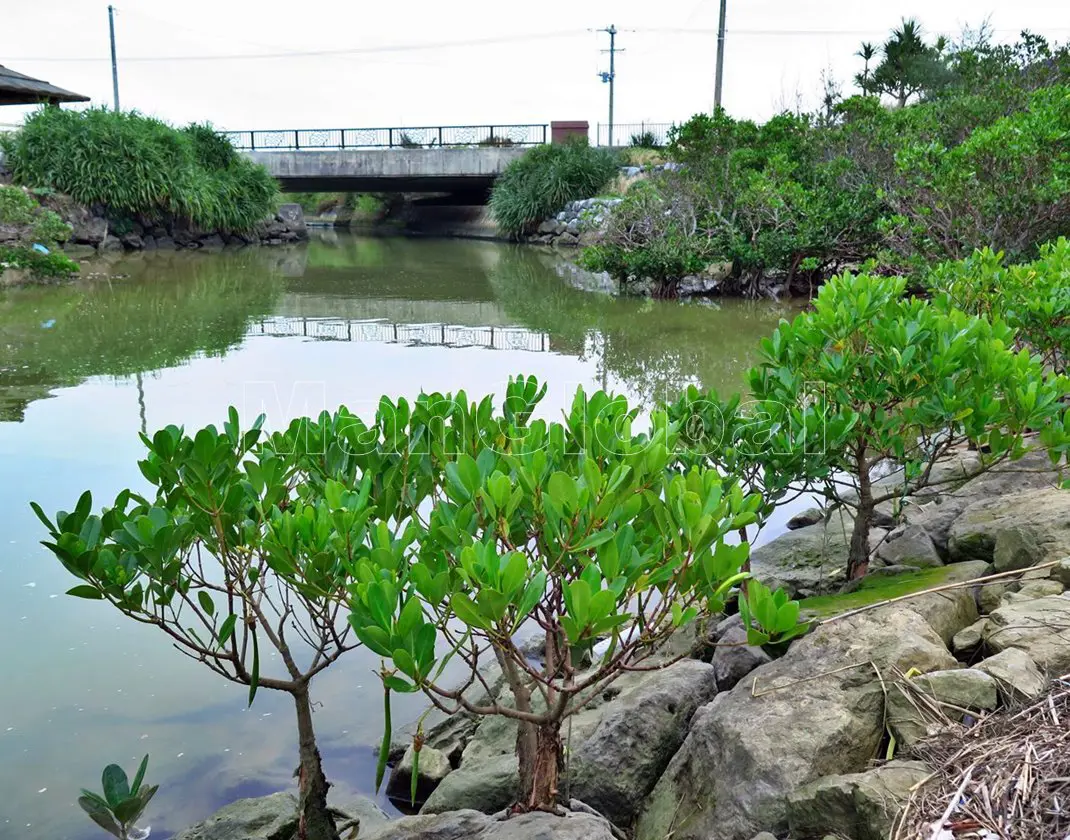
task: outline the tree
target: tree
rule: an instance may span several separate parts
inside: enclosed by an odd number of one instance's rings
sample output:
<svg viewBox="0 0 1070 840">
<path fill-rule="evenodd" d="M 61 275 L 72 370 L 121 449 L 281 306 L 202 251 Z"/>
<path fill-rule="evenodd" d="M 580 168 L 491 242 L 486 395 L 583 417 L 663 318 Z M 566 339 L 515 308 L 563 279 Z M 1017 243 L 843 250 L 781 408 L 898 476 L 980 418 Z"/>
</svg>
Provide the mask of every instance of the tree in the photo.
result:
<svg viewBox="0 0 1070 840">
<path fill-rule="evenodd" d="M 290 693 L 296 709 L 300 759 L 299 837 L 303 840 L 337 840 L 337 833 L 326 803 L 327 787 L 313 729 L 310 682 L 357 643 L 344 622 L 343 604 L 349 576 L 343 562 L 346 542 L 364 526 L 360 516 L 330 505 L 317 488 L 315 445 L 310 452 L 303 424 L 262 442 L 261 417 L 249 431 L 241 432 L 237 413 L 233 408 L 222 432 L 209 425 L 191 437 L 172 425 L 143 440 L 150 453 L 138 466 L 156 492 L 152 499 L 125 490 L 99 515 L 93 514 L 91 493 L 83 493 L 72 512 L 58 512 L 53 523 L 35 503 L 33 508 L 51 535 L 45 544 L 81 583 L 67 593 L 73 596 L 105 601 L 133 620 L 161 629 L 181 652 L 229 680 L 249 687 L 250 705 L 259 687 Z M 282 664 L 280 673 L 261 673 L 268 660 L 260 650 L 274 648 Z M 368 496 L 371 478 L 357 492 Z"/>
<path fill-rule="evenodd" d="M 855 81 L 860 90 L 865 94 L 869 94 L 873 92 L 871 85 L 871 63 L 875 58 L 877 54 L 877 48 L 870 42 L 863 42 L 855 55 L 864 60 L 864 67 L 862 73 L 855 76 Z"/>
<path fill-rule="evenodd" d="M 763 362 L 749 374 L 759 416 L 773 435 L 787 431 L 790 441 L 806 443 L 781 464 L 822 493 L 833 504 L 849 507 L 855 515 L 849 550 L 848 579 L 860 578 L 868 569 L 870 527 L 876 507 L 929 484 L 936 461 L 963 438 L 975 443 L 983 469 L 1026 453 L 1028 431 L 1062 426 L 1061 398 L 1068 392 L 1066 378 L 1045 375 L 1038 358 L 1012 349 L 1015 332 L 1004 323 L 973 316 L 941 304 L 904 295 L 905 279 L 844 274 L 824 284 L 811 310 L 783 323 L 762 345 Z M 874 484 L 872 468 L 886 460 L 896 463 L 900 480 Z"/>
<path fill-rule="evenodd" d="M 882 59 L 873 72 L 872 77 L 866 77 L 872 93 L 892 95 L 899 107 L 905 107 L 911 97 L 936 87 L 946 81 L 947 71 L 941 55 L 945 42 L 941 39 L 934 47 L 924 43 L 920 24 L 915 19 L 905 19 L 882 47 Z"/>
<path fill-rule="evenodd" d="M 742 579 L 748 544 L 730 545 L 724 537 L 752 522 L 762 500 L 710 468 L 677 469 L 678 431 L 663 412 L 654 411 L 647 434 L 632 433 L 633 411 L 623 397 L 579 392 L 563 422 L 527 421 L 541 393 L 533 379 L 511 382 L 501 414 L 492 413 L 486 400 L 469 408 L 464 398 L 421 397 L 415 406 L 389 404 L 380 411 L 398 415 L 389 437 L 409 467 L 389 482 L 391 499 L 402 500 L 393 517 L 377 519 L 376 547 L 357 559 L 350 620 L 360 640 L 385 659 L 380 673 L 388 710 L 391 693 L 423 691 L 442 712 L 505 716 L 518 722 L 519 810 L 557 808 L 563 759 L 562 723 L 628 670 L 660 668 L 671 662 L 653 657 L 672 632 L 706 612 L 720 612 Z M 770 639 L 798 633 L 798 605 L 781 600 L 763 604 L 755 620 Z M 472 700 L 471 685 L 489 687 L 483 672 L 489 661 L 501 668 L 513 699 Z M 544 652 L 542 665 L 533 665 L 516 640 L 525 629 L 534 630 Z M 438 682 L 444 665 L 456 659 L 468 675 L 460 688 Z M 459 439 L 460 429 L 467 429 L 458 455 L 439 460 Z M 391 734 L 387 731 L 380 765 L 384 767 Z M 422 740 L 418 731 L 413 743 L 417 756 Z"/>
</svg>

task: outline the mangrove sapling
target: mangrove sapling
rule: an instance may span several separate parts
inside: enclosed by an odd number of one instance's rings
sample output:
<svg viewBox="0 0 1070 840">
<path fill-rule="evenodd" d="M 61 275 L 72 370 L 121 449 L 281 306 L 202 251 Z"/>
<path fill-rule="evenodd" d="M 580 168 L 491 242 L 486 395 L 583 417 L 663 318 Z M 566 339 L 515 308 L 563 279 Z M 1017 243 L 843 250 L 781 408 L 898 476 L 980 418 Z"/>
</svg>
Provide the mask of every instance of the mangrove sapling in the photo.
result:
<svg viewBox="0 0 1070 840">
<path fill-rule="evenodd" d="M 303 840 L 337 840 L 337 833 L 326 803 L 327 787 L 313 728 L 310 689 L 311 679 L 357 645 L 340 612 L 349 577 L 343 559 L 347 542 L 362 529 L 367 515 L 334 508 L 311 486 L 304 457 L 259 444 L 263 417 L 244 433 L 233 408 L 222 432 L 210 425 L 191 437 L 172 425 L 143 440 L 150 452 L 138 466 L 156 491 L 153 499 L 125 490 L 98 515 L 92 513 L 92 495 L 84 492 L 72 512 L 58 512 L 53 523 L 35 503 L 33 508 L 51 534 L 45 544 L 81 583 L 67 593 L 74 596 L 106 601 L 130 619 L 162 629 L 177 650 L 229 680 L 249 687 L 250 705 L 259 687 L 290 693 L 296 708 L 300 761 L 299 837 Z M 282 663 L 280 673 L 261 672 L 271 648 Z M 364 481 L 360 491 L 366 500 L 371 481 Z"/>
<path fill-rule="evenodd" d="M 985 319 L 925 300 L 904 297 L 905 279 L 844 274 L 824 284 L 811 310 L 783 323 L 762 345 L 763 362 L 750 372 L 751 389 L 763 415 L 776 428 L 790 430 L 790 439 L 808 441 L 795 462 L 798 473 L 833 503 L 851 508 L 854 518 L 847 571 L 849 580 L 863 576 L 868 568 L 869 532 L 877 506 L 933 483 L 936 462 L 964 439 L 975 445 L 982 471 L 1005 459 L 1018 459 L 1029 450 L 1028 433 L 1041 429 L 1040 440 L 1065 440 L 1065 434 L 1046 431 L 1063 427 L 1061 399 L 1068 389 L 1063 376 L 1046 376 L 1040 361 L 1025 351 L 1014 352 L 1014 332 L 1003 321 Z M 899 465 L 903 480 L 875 482 L 871 476 L 877 463 L 890 459 Z M 816 441 L 805 432 L 808 427 L 821 431 Z"/>
<path fill-rule="evenodd" d="M 559 801 L 563 723 L 627 671 L 664 667 L 669 661 L 653 657 L 672 632 L 706 612 L 720 612 L 743 578 L 748 544 L 729 545 L 724 537 L 753 522 L 762 500 L 743 491 L 738 482 L 701 465 L 682 471 L 677 467 L 678 430 L 661 410 L 653 413 L 648 434 L 632 433 L 633 412 L 624 398 L 580 391 L 561 424 L 508 415 L 469 414 L 485 431 L 475 449 L 428 471 L 417 470 L 390 496 L 408 499 L 408 518 L 377 521 L 376 547 L 358 558 L 351 594 L 351 622 L 360 640 L 386 660 L 380 673 L 389 710 L 390 693 L 423 691 L 440 711 L 504 716 L 518 723 L 519 810 L 555 810 Z M 543 648 L 542 664 L 533 664 L 514 639 L 524 627 L 533 627 Z M 494 697 L 481 670 L 490 662 L 500 666 L 513 699 Z M 426 425 L 415 415 L 392 431 L 406 452 L 414 449 L 403 437 L 421 435 Z M 446 663 L 459 660 L 467 677 L 459 688 L 440 681 Z M 580 664 L 599 638 L 609 642 L 588 668 Z M 469 687 L 486 687 L 487 699 L 474 699 Z M 426 499 L 435 503 L 426 515 L 419 506 Z M 423 738 L 418 731 L 413 743 L 417 755 Z M 388 731 L 381 760 L 384 766 L 389 745 Z"/>
<path fill-rule="evenodd" d="M 149 835 L 149 828 L 141 829 L 136 826 L 149 802 L 158 790 L 158 785 L 150 786 L 143 784 L 149 758 L 147 754 L 141 762 L 132 783 L 119 765 L 109 764 L 102 773 L 102 795 L 83 789 L 77 803 L 97 825 L 119 840 L 145 840 Z"/>
</svg>

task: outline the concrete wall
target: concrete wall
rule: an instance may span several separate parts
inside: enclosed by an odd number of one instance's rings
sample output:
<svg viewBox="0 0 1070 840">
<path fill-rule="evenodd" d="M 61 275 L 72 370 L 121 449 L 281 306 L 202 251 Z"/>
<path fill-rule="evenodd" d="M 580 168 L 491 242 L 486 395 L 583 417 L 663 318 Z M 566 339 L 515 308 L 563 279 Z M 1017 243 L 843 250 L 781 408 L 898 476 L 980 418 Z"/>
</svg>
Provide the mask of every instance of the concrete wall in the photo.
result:
<svg viewBox="0 0 1070 840">
<path fill-rule="evenodd" d="M 508 164 L 524 154 L 526 148 L 474 147 L 472 148 L 313 150 L 244 152 L 250 159 L 265 166 L 272 175 L 278 179 L 283 190 L 297 192 L 343 191 L 364 192 L 440 192 L 487 190 Z"/>
</svg>

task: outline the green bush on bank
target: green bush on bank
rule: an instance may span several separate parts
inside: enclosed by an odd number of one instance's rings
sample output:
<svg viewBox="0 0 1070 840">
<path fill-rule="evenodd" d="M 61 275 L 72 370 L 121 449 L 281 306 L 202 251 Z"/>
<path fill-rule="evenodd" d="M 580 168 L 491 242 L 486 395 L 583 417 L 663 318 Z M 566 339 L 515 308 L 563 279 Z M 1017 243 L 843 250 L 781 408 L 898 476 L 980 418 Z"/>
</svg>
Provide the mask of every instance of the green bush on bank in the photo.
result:
<svg viewBox="0 0 1070 840">
<path fill-rule="evenodd" d="M 625 279 L 639 275 L 658 280 L 698 261 L 732 262 L 736 290 L 755 293 L 762 278 L 778 274 L 794 285 L 815 284 L 845 268 L 876 259 L 885 265 L 923 275 L 927 262 L 965 257 L 976 248 L 989 246 L 1016 259 L 1032 257 L 1041 242 L 1070 232 L 1070 49 L 1050 47 L 1045 40 L 1025 33 L 1016 45 L 998 46 L 983 42 L 935 54 L 944 67 L 907 107 L 889 107 L 876 96 L 829 97 L 819 114 L 780 114 L 761 126 L 723 113 L 698 115 L 670 132 L 669 156 L 682 165 L 677 176 L 650 178 L 643 194 L 632 189 L 612 212 L 604 242 L 586 255 L 587 263 Z M 681 223 L 669 224 L 655 215 L 666 211 L 683 216 Z"/>
<path fill-rule="evenodd" d="M 19 187 L 0 185 L 0 225 L 15 229 L 16 239 L 0 247 L 0 274 L 7 268 L 29 270 L 35 278 L 44 279 L 66 278 L 78 271 L 78 265 L 60 252 L 43 253 L 33 248 L 34 243 L 49 249 L 55 249 L 70 236 L 71 228 L 56 213 L 41 206 L 33 195 Z"/>
<path fill-rule="evenodd" d="M 183 219 L 204 230 L 248 231 L 274 211 L 278 187 L 265 169 L 242 158 L 224 138 L 208 126 L 194 124 L 182 130 L 141 114 L 94 109 L 79 112 L 46 107 L 29 116 L 21 129 L 3 138 L 7 163 L 18 183 L 59 190 L 85 205 L 102 204 L 110 213 L 141 216 L 155 220 L 170 218 Z"/>
<path fill-rule="evenodd" d="M 502 230 L 511 235 L 517 235 L 562 209 L 568 202 L 595 196 L 617 175 L 618 167 L 615 155 L 608 150 L 590 147 L 585 141 L 536 147 L 509 165 L 495 184 L 490 199 L 490 212 Z"/>
</svg>

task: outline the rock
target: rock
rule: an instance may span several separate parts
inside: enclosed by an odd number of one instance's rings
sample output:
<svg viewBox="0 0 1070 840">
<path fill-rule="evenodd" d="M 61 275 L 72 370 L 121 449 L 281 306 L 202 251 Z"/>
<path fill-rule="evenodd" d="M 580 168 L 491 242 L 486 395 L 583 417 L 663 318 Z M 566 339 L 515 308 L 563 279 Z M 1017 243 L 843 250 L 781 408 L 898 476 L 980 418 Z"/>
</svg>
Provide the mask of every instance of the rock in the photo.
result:
<svg viewBox="0 0 1070 840">
<path fill-rule="evenodd" d="M 778 840 L 775 836 L 768 832 L 761 832 L 750 839 L 752 840 Z"/>
<path fill-rule="evenodd" d="M 943 562 L 932 540 L 924 529 L 916 524 L 904 524 L 891 531 L 886 540 L 876 549 L 876 553 L 886 564 L 917 567 L 942 566 Z"/>
<path fill-rule="evenodd" d="M 1032 700 L 1040 696 L 1047 689 L 1047 681 L 1034 662 L 1022 651 L 1016 648 L 1009 648 L 976 664 L 973 668 L 988 674 L 996 680 L 1002 692 L 1011 699 L 1020 698 Z"/>
<path fill-rule="evenodd" d="M 796 530 L 807 526 L 819 524 L 824 518 L 824 511 L 816 507 L 812 507 L 798 513 L 791 517 L 787 522 L 785 527 L 789 530 Z"/>
<path fill-rule="evenodd" d="M 987 625 L 987 619 L 979 619 L 979 620 L 955 634 L 952 640 L 952 650 L 956 656 L 963 657 L 971 655 L 979 648 L 982 642 L 984 629 Z"/>
<path fill-rule="evenodd" d="M 1070 598 L 1060 595 L 1017 601 L 1000 607 L 991 613 L 985 635 L 985 644 L 997 653 L 1012 648 L 1019 648 L 1044 672 L 1049 676 L 1061 675 L 1070 669 Z"/>
<path fill-rule="evenodd" d="M 1070 555 L 1070 494 L 1060 489 L 1042 489 L 1001 497 L 988 497 L 971 503 L 955 521 L 949 531 L 948 550 L 953 559 L 974 559 L 994 562 L 997 544 L 1001 545 L 999 561 L 1007 568 L 1024 568 L 1046 560 L 1058 560 Z"/>
<path fill-rule="evenodd" d="M 225 244 L 222 237 L 217 233 L 203 237 L 200 241 L 200 247 L 208 249 L 222 249 Z"/>
<path fill-rule="evenodd" d="M 297 797 L 290 792 L 279 792 L 268 796 L 239 800 L 224 807 L 207 819 L 178 833 L 172 840 L 291 840 L 297 832 Z M 363 839 L 365 831 L 385 824 L 390 819 L 373 801 L 364 796 L 331 789 L 328 799 L 328 805 L 334 813 L 337 825 L 356 822 Z"/>
<path fill-rule="evenodd" d="M 957 664 L 933 629 L 914 611 L 899 605 L 818 626 L 814 632 L 793 642 L 785 656 L 755 670 L 750 676 L 757 679 L 756 697 L 752 692 L 752 679 L 718 695 L 694 715 L 688 735 L 644 805 L 636 828 L 636 840 L 662 840 L 671 834 L 674 840 L 737 840 L 761 830 L 787 833 L 787 796 L 792 791 L 823 776 L 863 771 L 877 750 L 884 733 L 884 694 L 871 662 L 877 663 L 889 681 L 893 669 L 929 671 L 951 668 Z"/>
<path fill-rule="evenodd" d="M 1065 590 L 1063 584 L 1054 580 L 1031 580 L 1022 583 L 1018 589 L 1016 594 L 1024 598 L 1038 598 L 1062 594 Z"/>
<path fill-rule="evenodd" d="M 999 608 L 1002 602 L 1003 597 L 1009 590 L 1007 584 L 995 582 L 983 584 L 979 588 L 978 600 L 980 611 L 984 614 L 988 614 Z"/>
<path fill-rule="evenodd" d="M 107 235 L 103 240 L 98 247 L 99 252 L 119 251 L 123 248 L 121 240 L 115 236 Z"/>
<path fill-rule="evenodd" d="M 703 275 L 685 275 L 678 280 L 675 289 L 679 298 L 686 298 L 711 294 L 717 291 L 721 284 L 719 279 Z"/>
<path fill-rule="evenodd" d="M 660 671 L 626 674 L 616 681 L 588 707 L 573 717 L 571 724 L 570 793 L 619 824 L 630 824 L 639 805 L 652 788 L 685 737 L 694 710 L 717 694 L 713 665 L 685 659 Z M 511 805 L 517 795 L 518 778 L 515 752 L 516 724 L 501 717 L 484 719 L 464 752 L 460 767 L 446 777 L 421 809 L 422 814 L 465 808 L 493 812 Z"/>
<path fill-rule="evenodd" d="M 820 523 L 792 530 L 765 544 L 751 550 L 751 568 L 756 577 L 771 588 L 785 587 L 791 597 L 806 597 L 834 592 L 844 580 L 853 520 L 848 512 L 841 510 L 832 514 L 828 523 Z"/>
<path fill-rule="evenodd" d="M 505 819 L 471 810 L 462 810 L 440 814 L 403 817 L 359 834 L 360 840 L 614 840 L 612 828 L 604 818 L 584 812 L 568 811 L 562 816 L 539 812 L 521 814 Z"/>
<path fill-rule="evenodd" d="M 919 595 L 906 602 L 910 609 L 923 617 L 927 623 L 947 645 L 951 644 L 955 635 L 978 620 L 976 596 L 976 586 L 959 588 Z M 947 584 L 970 581 L 985 575 L 989 567 L 984 562 L 974 562 L 950 564 L 944 568 L 943 584 Z M 880 615 L 884 609 L 875 611 Z"/>
<path fill-rule="evenodd" d="M 84 244 L 96 247 L 104 241 L 108 233 L 108 224 L 106 219 L 89 214 L 84 208 L 79 208 L 82 212 L 69 215 L 65 219 L 73 227 L 68 241 L 77 244 Z"/>
<path fill-rule="evenodd" d="M 176 248 L 176 243 L 172 237 L 164 235 L 164 236 L 156 236 L 156 244 L 158 249 L 172 249 Z"/>
<path fill-rule="evenodd" d="M 929 776 L 931 770 L 921 761 L 892 761 L 882 766 L 863 773 L 824 777 L 792 793 L 789 798 L 789 822 L 792 833 L 801 836 L 818 836 L 827 831 L 856 840 L 884 840 L 889 836 L 895 820 L 910 795 L 912 787 Z"/>
<path fill-rule="evenodd" d="M 729 629 L 718 639 L 712 660 L 717 687 L 721 691 L 730 690 L 742 679 L 758 667 L 773 660 L 762 648 L 747 645 L 747 632 L 742 626 L 736 626 Z"/>
<path fill-rule="evenodd" d="M 303 209 L 300 204 L 294 203 L 287 203 L 279 205 L 276 215 L 276 219 L 285 225 L 287 229 L 304 235 L 300 238 L 307 238 L 307 229 L 304 217 Z"/>
<path fill-rule="evenodd" d="M 430 746 L 425 745 L 421 748 L 417 775 L 416 802 L 423 803 L 453 769 L 447 754 Z M 387 789 L 388 796 L 398 800 L 409 801 L 413 795 L 411 785 L 414 757 L 414 750 L 411 744 L 404 754 L 403 759 L 392 768 Z"/>
<path fill-rule="evenodd" d="M 1012 526 L 998 532 L 995 537 L 993 552 L 993 566 L 996 572 L 1008 571 L 1032 567 L 1044 559 L 1044 554 L 1031 527 Z"/>
<path fill-rule="evenodd" d="M 954 669 L 924 674 L 909 680 L 909 688 L 899 683 L 889 688 L 887 707 L 887 724 L 901 746 L 908 748 L 940 729 L 942 725 L 935 715 L 929 715 L 924 707 L 916 706 L 912 699 L 912 690 L 929 695 L 939 706 L 942 713 L 953 720 L 962 719 L 961 709 L 992 710 L 998 705 L 998 685 L 992 676 L 975 669 Z"/>
<path fill-rule="evenodd" d="M 539 224 L 536 232 L 541 235 L 545 235 L 554 234 L 556 231 L 556 220 L 548 219 Z"/>
<path fill-rule="evenodd" d="M 158 247 L 155 239 L 153 236 L 147 234 L 142 237 L 143 250 L 154 250 Z"/>
<path fill-rule="evenodd" d="M 559 236 L 555 241 L 555 245 L 563 247 L 574 247 L 579 244 L 579 240 L 578 236 L 570 232 L 566 231 Z"/>
<path fill-rule="evenodd" d="M 1070 586 L 1070 558 L 1062 560 L 1056 565 L 1049 570 L 1049 575 L 1052 579 L 1061 583 L 1065 586 Z"/>
<path fill-rule="evenodd" d="M 297 818 L 297 798 L 286 791 L 263 797 L 239 800 L 226 806 L 204 821 L 179 832 L 172 840 L 288 840 L 296 830 Z"/>
</svg>

